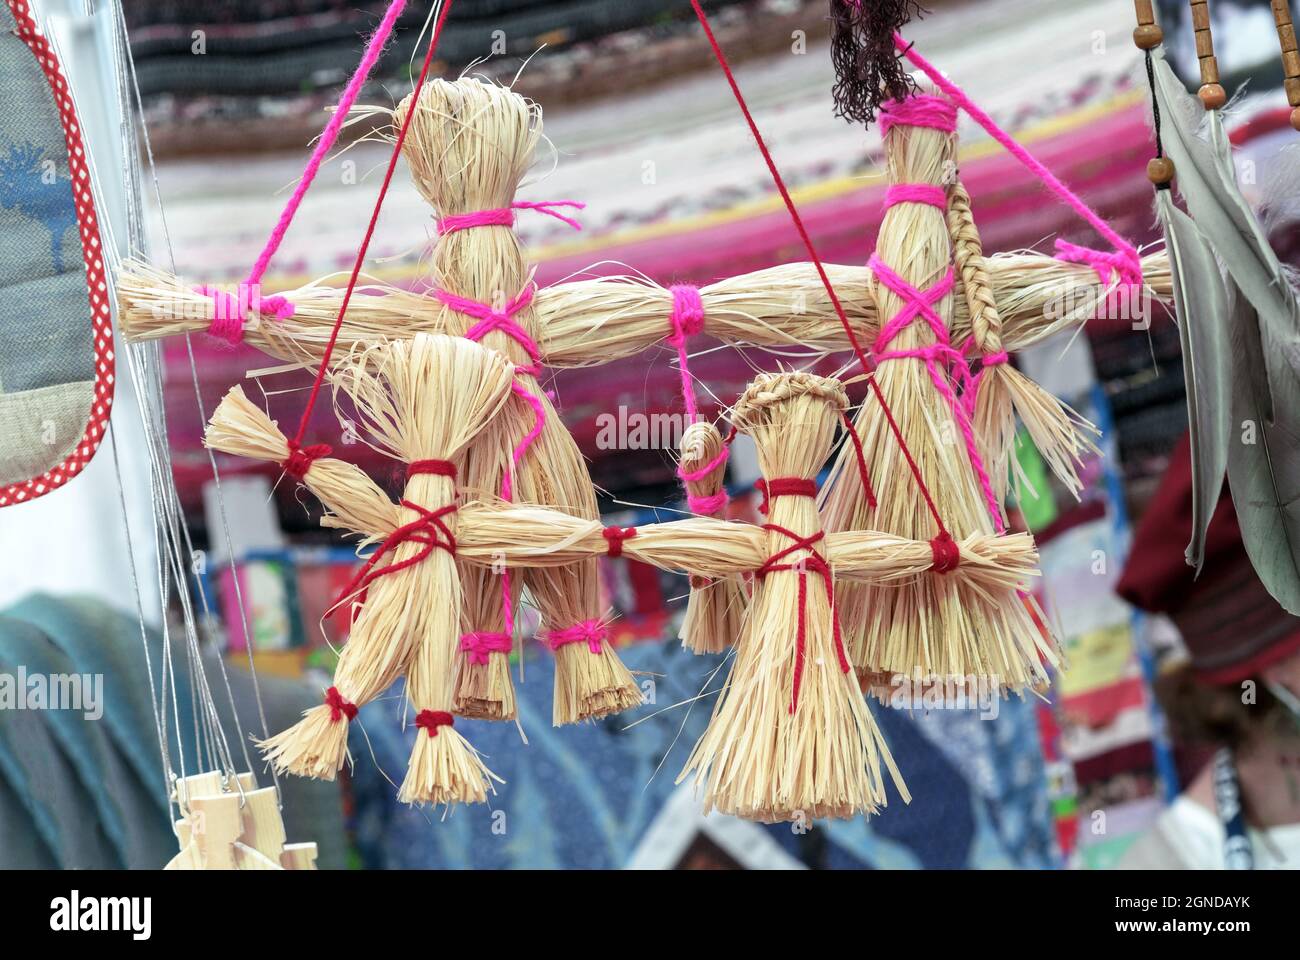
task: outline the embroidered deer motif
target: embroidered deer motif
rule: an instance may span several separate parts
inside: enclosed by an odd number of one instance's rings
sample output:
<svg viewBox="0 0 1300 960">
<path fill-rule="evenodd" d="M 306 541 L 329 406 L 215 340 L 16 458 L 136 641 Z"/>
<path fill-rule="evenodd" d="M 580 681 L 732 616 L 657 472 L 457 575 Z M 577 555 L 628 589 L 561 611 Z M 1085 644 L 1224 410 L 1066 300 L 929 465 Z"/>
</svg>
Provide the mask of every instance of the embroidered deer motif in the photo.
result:
<svg viewBox="0 0 1300 960">
<path fill-rule="evenodd" d="M 58 183 L 69 179 L 58 170 L 55 160 L 46 157 L 44 149 L 32 142 L 12 144 L 6 153 L 0 153 L 0 209 L 12 209 L 32 220 L 43 224 L 50 233 L 50 250 L 55 273 L 64 273 L 63 254 L 63 240 L 68 230 L 76 227 L 76 210 L 71 198 Z"/>
</svg>

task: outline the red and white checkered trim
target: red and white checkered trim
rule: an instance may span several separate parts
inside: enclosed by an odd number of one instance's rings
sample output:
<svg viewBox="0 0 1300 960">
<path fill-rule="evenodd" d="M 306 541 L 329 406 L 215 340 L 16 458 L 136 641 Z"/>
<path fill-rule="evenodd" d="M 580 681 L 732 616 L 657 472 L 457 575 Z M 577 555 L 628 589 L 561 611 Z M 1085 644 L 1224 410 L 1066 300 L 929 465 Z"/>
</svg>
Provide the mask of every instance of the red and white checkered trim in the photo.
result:
<svg viewBox="0 0 1300 960">
<path fill-rule="evenodd" d="M 58 107 L 67 147 L 72 186 L 86 269 L 88 294 L 92 317 L 96 369 L 93 399 L 84 434 L 64 461 L 50 470 L 27 481 L 0 487 L 0 507 L 32 500 L 60 487 L 81 472 L 98 450 L 108 423 L 114 391 L 114 347 L 111 317 L 111 307 L 97 218 L 79 124 L 67 82 L 56 57 L 48 42 L 37 30 L 27 0 L 5 0 L 17 23 L 17 34 L 27 44 L 44 72 Z"/>
</svg>

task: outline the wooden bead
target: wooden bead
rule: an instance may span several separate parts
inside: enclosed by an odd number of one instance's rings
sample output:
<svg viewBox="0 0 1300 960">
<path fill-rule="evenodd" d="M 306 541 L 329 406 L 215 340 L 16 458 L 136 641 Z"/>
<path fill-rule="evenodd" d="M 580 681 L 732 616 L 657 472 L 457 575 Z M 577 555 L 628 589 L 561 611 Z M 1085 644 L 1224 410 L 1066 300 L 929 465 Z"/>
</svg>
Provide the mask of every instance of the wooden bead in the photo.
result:
<svg viewBox="0 0 1300 960">
<path fill-rule="evenodd" d="M 1147 177 L 1154 184 L 1160 185 L 1169 183 L 1173 179 L 1175 172 L 1173 162 L 1167 157 L 1151 158 L 1147 167 Z"/>
<path fill-rule="evenodd" d="M 1293 107 L 1300 106 L 1300 78 L 1287 78 L 1284 82 L 1284 88 L 1288 99 L 1288 103 Z"/>
<path fill-rule="evenodd" d="M 1222 108 L 1227 100 L 1226 90 L 1219 83 L 1208 83 L 1199 88 L 1198 95 L 1203 105 L 1206 110 L 1213 110 Z"/>
<path fill-rule="evenodd" d="M 1296 131 L 1300 131 L 1300 105 L 1291 111 L 1290 120 L 1291 125 Z"/>
<path fill-rule="evenodd" d="M 1157 24 L 1145 24 L 1137 27 L 1133 33 L 1134 44 L 1141 50 L 1150 50 L 1161 44 L 1163 39 L 1163 32 Z"/>
</svg>

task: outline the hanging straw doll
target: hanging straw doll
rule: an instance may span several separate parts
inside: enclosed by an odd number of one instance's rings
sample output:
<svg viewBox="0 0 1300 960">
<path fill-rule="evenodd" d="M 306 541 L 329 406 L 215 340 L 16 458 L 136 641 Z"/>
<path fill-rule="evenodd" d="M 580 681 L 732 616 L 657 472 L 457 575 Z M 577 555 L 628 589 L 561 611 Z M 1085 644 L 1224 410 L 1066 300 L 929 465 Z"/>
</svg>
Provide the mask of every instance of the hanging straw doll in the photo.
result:
<svg viewBox="0 0 1300 960">
<path fill-rule="evenodd" d="M 479 494 L 499 492 L 504 499 L 553 506 L 587 519 L 599 517 L 594 492 L 585 463 L 538 380 L 541 367 L 532 307 L 534 283 L 513 226 L 516 209 L 532 209 L 568 220 L 555 212 L 556 204 L 517 204 L 514 193 L 531 163 L 541 131 L 540 110 L 511 90 L 474 80 L 433 81 L 425 86 L 402 150 L 418 189 L 437 212 L 439 238 L 432 251 L 433 295 L 442 305 L 441 325 L 504 354 L 515 364 L 514 398 L 467 459 L 465 486 Z M 604 716 L 640 704 L 640 689 L 607 640 L 599 597 L 597 561 L 587 560 L 565 568 L 527 570 L 523 582 L 543 617 L 543 639 L 557 657 L 552 720 L 558 725 Z M 515 716 L 508 658 L 518 588 L 504 570 L 467 576 L 467 620 L 460 644 L 456 705 L 470 715 L 506 719 Z M 409 96 L 393 112 L 394 127 L 399 126 L 412 105 Z"/>
<path fill-rule="evenodd" d="M 399 800 L 411 803 L 482 802 L 494 777 L 453 725 L 452 708 L 461 633 L 461 587 L 455 558 L 458 502 L 457 483 L 469 443 L 486 430 L 505 408 L 512 389 L 513 369 L 503 356 L 463 338 L 421 334 L 413 338 L 357 348 L 331 373 L 337 408 L 340 392 L 349 398 L 363 437 L 378 451 L 406 463 L 406 480 L 401 501 L 395 506 L 360 469 L 327 457 L 323 449 L 293 450 L 273 422 L 235 387 L 215 410 L 205 439 L 209 447 L 230 454 L 280 463 L 314 492 L 332 513 L 326 525 L 343 527 L 378 540 L 373 531 L 389 530 L 336 605 L 345 615 L 355 613 L 325 704 L 309 709 L 298 724 L 260 744 L 268 760 L 280 771 L 332 780 L 346 756 L 347 720 L 404 674 L 418 732 Z"/>
<path fill-rule="evenodd" d="M 947 219 L 956 109 L 945 97 L 922 94 L 883 104 L 880 117 L 890 185 L 876 251 L 870 262 L 881 325 L 873 347 L 876 383 L 893 419 L 869 392 L 855 422 L 871 482 L 864 490 L 855 461 L 860 451 L 845 443 L 823 496 L 824 521 L 830 530 L 871 529 L 931 542 L 935 560 L 931 570 L 900 586 L 854 586 L 844 589 L 841 607 L 853 662 L 865 689 L 887 698 L 897 676 L 920 676 L 921 682 L 979 679 L 1005 690 L 1021 690 L 1046 683 L 1045 663 L 1058 663 L 1055 643 L 1041 634 L 1027 605 L 1033 602 L 1013 589 L 995 593 L 974 590 L 948 575 L 955 567 L 954 538 L 1006 530 L 1002 506 L 972 422 L 970 373 L 965 355 L 951 346 L 950 328 L 955 277 Z M 1007 360 L 985 335 L 984 376 Z"/>
<path fill-rule="evenodd" d="M 707 729 L 693 751 L 679 780 L 696 771 L 706 808 L 769 822 L 805 817 L 844 817 L 873 812 L 886 801 L 880 768 L 887 768 L 906 800 L 906 791 L 851 670 L 836 613 L 836 595 L 822 527 L 816 508 L 816 473 L 827 457 L 848 398 L 839 382 L 803 373 L 760 374 L 737 403 L 730 417 L 739 430 L 753 437 L 762 468 L 767 559 L 755 572 L 753 597 L 737 645 L 734 664 Z"/>
</svg>

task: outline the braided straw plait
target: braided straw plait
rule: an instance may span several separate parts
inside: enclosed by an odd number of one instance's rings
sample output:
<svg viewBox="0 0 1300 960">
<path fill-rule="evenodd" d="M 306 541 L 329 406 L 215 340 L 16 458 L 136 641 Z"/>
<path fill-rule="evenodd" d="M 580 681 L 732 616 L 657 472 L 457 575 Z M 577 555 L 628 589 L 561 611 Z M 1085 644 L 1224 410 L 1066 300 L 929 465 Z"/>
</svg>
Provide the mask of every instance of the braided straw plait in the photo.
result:
<svg viewBox="0 0 1300 960">
<path fill-rule="evenodd" d="M 958 294 L 967 305 L 971 326 L 971 343 L 980 358 L 1002 355 L 1004 351 L 1001 335 L 1002 323 L 987 271 L 979 232 L 974 219 L 969 195 L 961 181 L 955 181 L 949 190 L 947 216 L 957 275 Z M 984 368 L 978 383 L 971 385 L 977 390 L 973 423 L 981 454 L 987 466 L 999 504 L 1005 504 L 1008 481 L 1008 465 L 1015 438 L 1015 418 L 1005 380 L 1006 362 Z"/>
<path fill-rule="evenodd" d="M 1092 424 L 1067 405 L 1022 374 L 1005 359 L 1001 317 L 993 292 L 968 192 L 958 180 L 949 190 L 948 221 L 961 295 L 967 305 L 971 324 L 971 343 L 984 365 L 970 384 L 975 394 L 972 421 L 999 503 L 1005 504 L 1012 453 L 1016 440 L 1016 418 L 1017 414 L 1044 460 L 1069 491 L 1077 496 L 1083 489 L 1076 470 L 1085 452 L 1098 452 L 1092 438 L 1099 434 Z"/>
</svg>

